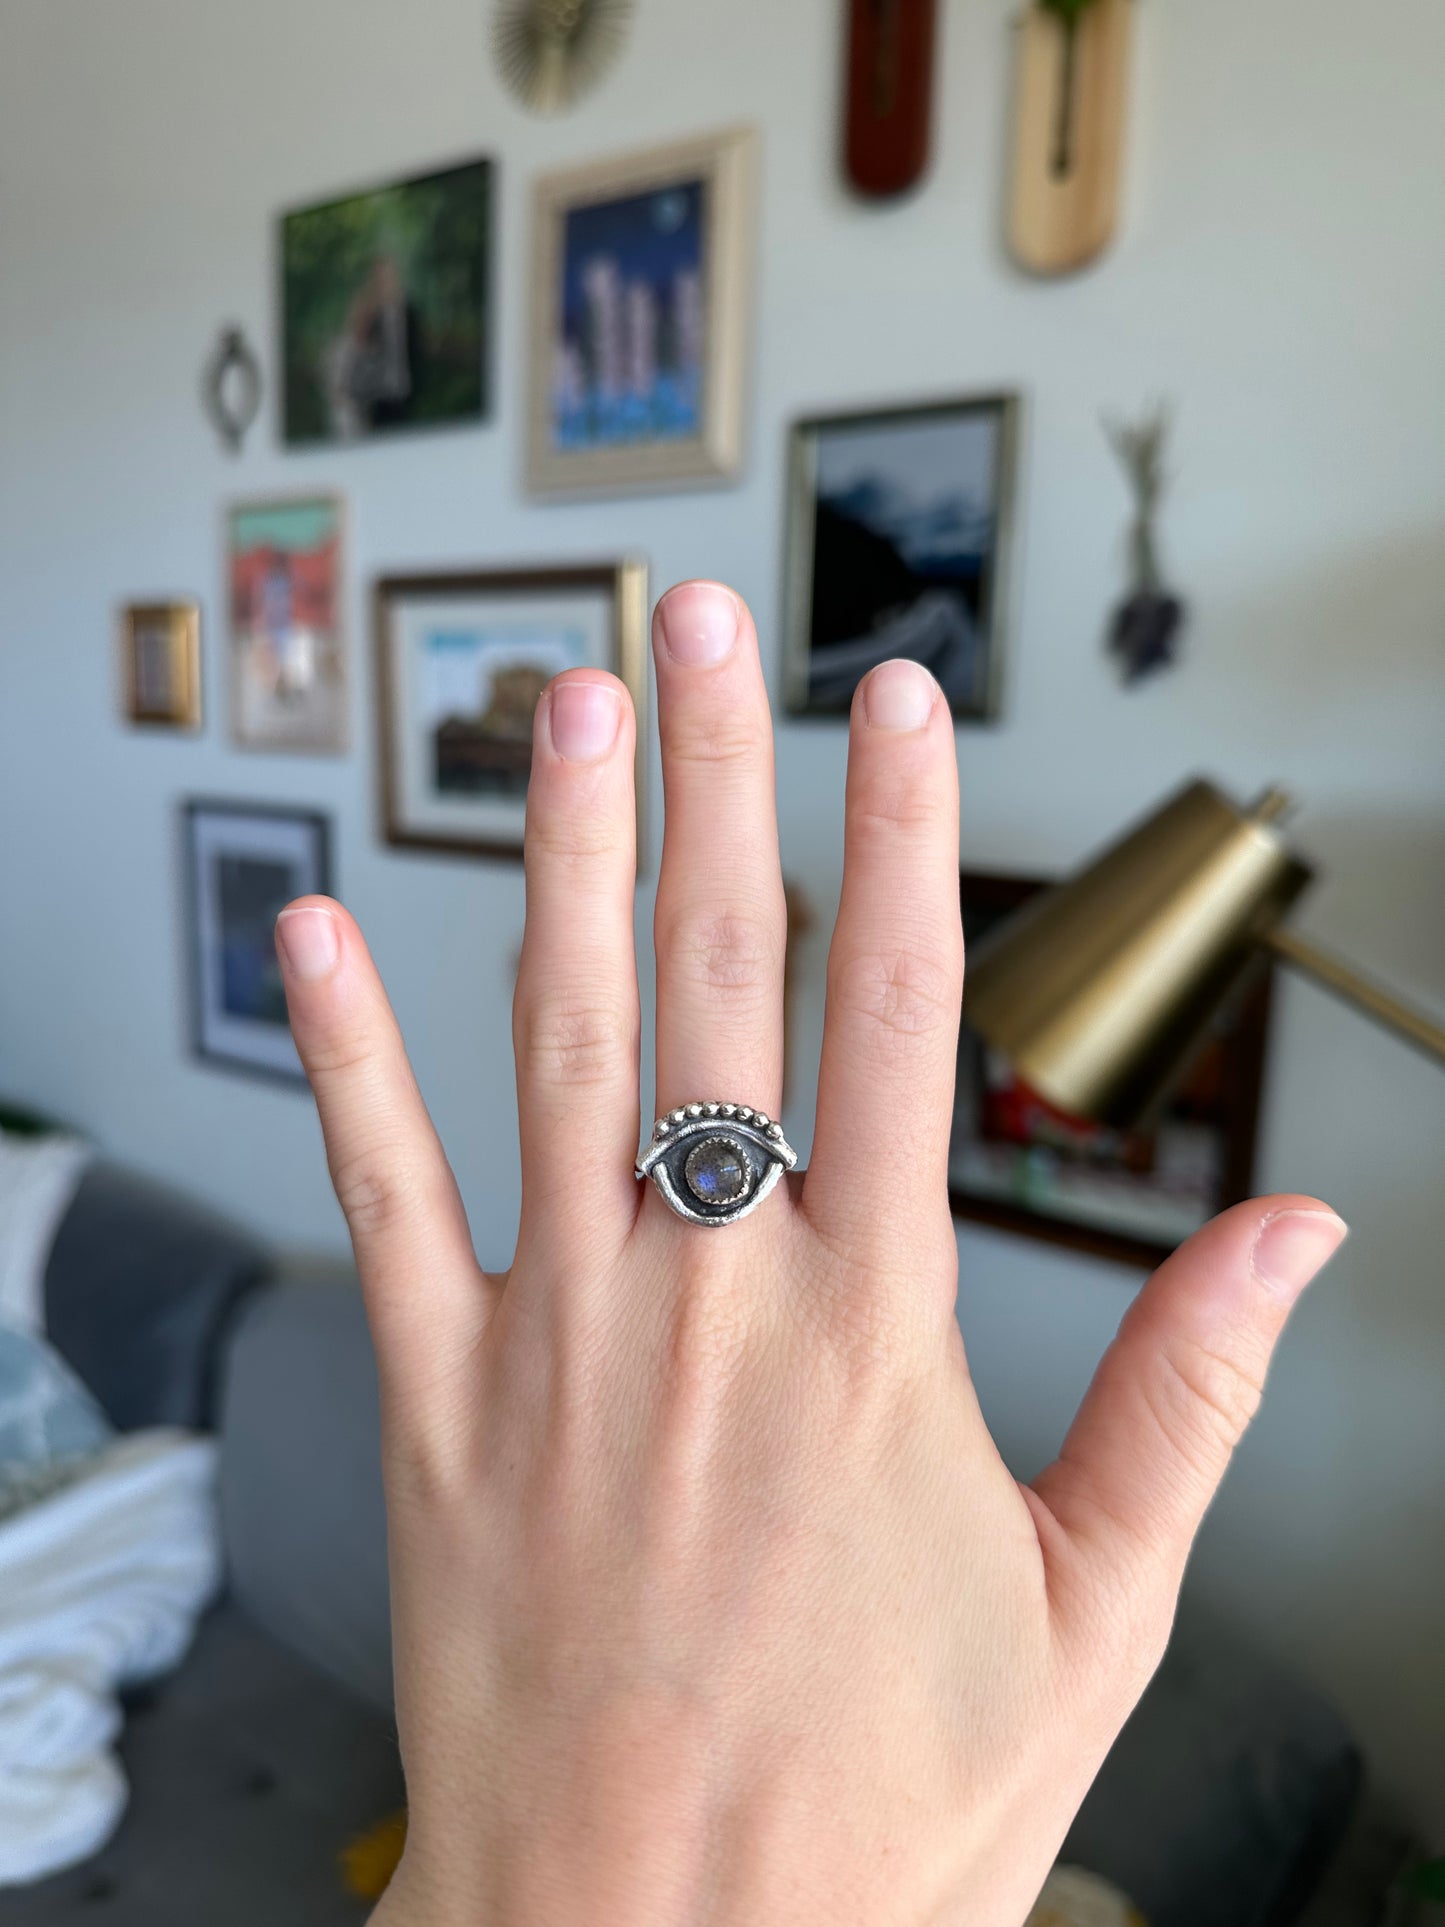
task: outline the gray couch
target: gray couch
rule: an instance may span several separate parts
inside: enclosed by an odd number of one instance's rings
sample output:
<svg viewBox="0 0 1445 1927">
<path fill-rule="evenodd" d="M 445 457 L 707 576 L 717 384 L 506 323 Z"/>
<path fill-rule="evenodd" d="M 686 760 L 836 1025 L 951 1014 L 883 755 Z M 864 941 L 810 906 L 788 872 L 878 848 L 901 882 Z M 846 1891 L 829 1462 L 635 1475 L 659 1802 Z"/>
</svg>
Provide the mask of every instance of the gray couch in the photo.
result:
<svg viewBox="0 0 1445 1927">
<path fill-rule="evenodd" d="M 133 1800 L 117 1837 L 90 1863 L 21 1893 L 0 1894 L 0 1921 L 19 1927 L 325 1927 L 363 1921 L 367 1909 L 345 1893 L 336 1866 L 343 1841 L 401 1802 L 402 1788 L 391 1714 L 384 1538 L 373 1365 L 355 1282 L 348 1274 L 288 1276 L 251 1240 L 167 1192 L 99 1163 L 86 1175 L 56 1241 L 46 1281 L 50 1333 L 118 1424 L 219 1425 L 229 1586 L 178 1674 L 132 1697 L 123 1745 Z M 1296 1922 L 1357 1802 L 1361 1768 L 1349 1735 L 1327 1703 L 1216 1627 L 1184 1614 L 1164 1666 L 1110 1757 L 1069 1838 L 1066 1856 L 1114 1879 L 1137 1899 L 1153 1927 L 1282 1927 Z"/>
</svg>

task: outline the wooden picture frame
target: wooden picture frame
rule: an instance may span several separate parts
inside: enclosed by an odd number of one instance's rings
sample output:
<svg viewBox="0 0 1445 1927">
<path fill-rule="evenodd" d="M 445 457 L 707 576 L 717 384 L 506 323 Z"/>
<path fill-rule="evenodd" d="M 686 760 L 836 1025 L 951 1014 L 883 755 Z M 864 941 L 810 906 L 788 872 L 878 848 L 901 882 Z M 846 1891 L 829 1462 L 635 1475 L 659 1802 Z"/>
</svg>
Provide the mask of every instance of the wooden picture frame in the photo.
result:
<svg viewBox="0 0 1445 1927">
<path fill-rule="evenodd" d="M 936 675 L 957 721 L 991 723 L 1000 714 L 1012 568 L 1022 398 L 1010 390 L 804 418 L 789 433 L 782 695 L 792 715 L 846 717 L 858 682 L 878 662 L 898 655 L 917 660 Z"/>
<path fill-rule="evenodd" d="M 123 712 L 133 725 L 196 732 L 202 727 L 201 653 L 201 610 L 198 600 L 128 603 L 119 612 Z"/>
<path fill-rule="evenodd" d="M 347 514 L 345 500 L 333 491 L 313 490 L 239 499 L 226 504 L 223 521 L 232 742 L 247 750 L 313 755 L 342 755 L 350 745 L 350 670 L 346 615 Z"/>
<path fill-rule="evenodd" d="M 1259 1112 L 1268 1040 L 1273 971 L 1263 955 L 1257 970 L 1217 1021 L 1216 1029 L 1150 1132 L 1112 1133 L 1065 1118 L 1037 1100 L 994 1059 L 998 1088 L 984 1092 L 992 1055 L 967 1026 L 968 997 L 965 983 L 955 1114 L 949 1161 L 950 1204 L 955 1216 L 1130 1265 L 1152 1269 L 1209 1216 L 1252 1195 Z M 970 943 L 1048 885 L 1040 878 L 964 871 L 960 877 L 965 936 Z M 982 1107 L 986 1100 L 993 1107 L 992 1135 Z"/>
<path fill-rule="evenodd" d="M 191 798 L 183 803 L 181 812 L 186 938 L 190 987 L 190 1046 L 194 1058 L 275 1081 L 304 1085 L 306 1077 L 291 1037 L 274 943 L 274 919 L 285 903 L 300 895 L 332 893 L 332 835 L 329 817 L 316 810 L 234 798 Z"/>
<path fill-rule="evenodd" d="M 645 867 L 648 568 L 638 559 L 611 562 L 386 576 L 375 584 L 375 672 L 379 748 L 381 836 L 392 847 L 452 855 L 521 859 L 534 701 L 551 675 L 571 666 L 596 666 L 617 673 L 631 692 L 637 718 L 636 778 L 638 869 Z"/>
<path fill-rule="evenodd" d="M 533 209 L 526 482 L 536 494 L 601 494 L 730 481 L 742 467 L 747 358 L 751 326 L 757 135 L 740 127 L 547 175 L 536 182 Z"/>
</svg>

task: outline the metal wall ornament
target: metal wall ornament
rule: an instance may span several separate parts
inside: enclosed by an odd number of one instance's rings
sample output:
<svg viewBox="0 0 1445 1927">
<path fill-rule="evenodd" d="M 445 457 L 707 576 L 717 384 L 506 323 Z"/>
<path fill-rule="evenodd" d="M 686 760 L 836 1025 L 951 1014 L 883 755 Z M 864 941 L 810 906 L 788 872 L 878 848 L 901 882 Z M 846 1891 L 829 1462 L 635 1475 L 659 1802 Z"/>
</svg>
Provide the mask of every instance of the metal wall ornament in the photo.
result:
<svg viewBox="0 0 1445 1927">
<path fill-rule="evenodd" d="M 844 152 L 844 170 L 854 191 L 869 198 L 892 198 L 917 184 L 929 158 L 936 30 L 936 0 L 848 0 L 849 25 Z"/>
<path fill-rule="evenodd" d="M 224 326 L 203 374 L 203 394 L 206 410 L 226 449 L 233 454 L 240 453 L 246 434 L 260 410 L 262 394 L 262 375 L 259 360 L 239 325 Z"/>
<path fill-rule="evenodd" d="M 1006 225 L 1008 249 L 1019 266 L 1042 277 L 1076 272 L 1094 261 L 1110 244 L 1117 226 L 1123 174 L 1134 0 L 1031 0 L 1018 23 L 1014 81 L 1013 146 Z"/>
<path fill-rule="evenodd" d="M 1104 429 L 1125 473 L 1134 499 L 1134 516 L 1128 538 L 1131 590 L 1114 611 L 1107 646 L 1117 660 L 1126 687 L 1174 661 L 1187 610 L 1183 599 L 1165 585 L 1159 558 L 1156 521 L 1167 478 L 1165 450 L 1172 419 L 1168 404 L 1160 400 L 1148 406 L 1136 422 L 1106 417 Z"/>
<path fill-rule="evenodd" d="M 531 111 L 540 115 L 554 115 L 571 107 L 599 82 L 625 46 L 632 10 L 632 0 L 499 0 L 493 24 L 493 46 L 499 73 L 510 91 Z"/>
</svg>

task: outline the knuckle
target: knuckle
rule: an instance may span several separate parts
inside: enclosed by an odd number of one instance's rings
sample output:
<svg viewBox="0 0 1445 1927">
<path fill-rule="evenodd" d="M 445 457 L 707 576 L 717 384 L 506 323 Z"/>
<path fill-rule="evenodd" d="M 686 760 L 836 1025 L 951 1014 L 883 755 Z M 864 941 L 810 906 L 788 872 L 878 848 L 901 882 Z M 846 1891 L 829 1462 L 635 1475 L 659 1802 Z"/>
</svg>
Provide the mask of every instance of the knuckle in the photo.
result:
<svg viewBox="0 0 1445 1927">
<path fill-rule="evenodd" d="M 898 842 L 900 835 L 910 841 L 928 838 L 947 821 L 936 787 L 915 777 L 874 778 L 863 785 L 848 816 L 848 830 L 857 842 Z"/>
<path fill-rule="evenodd" d="M 961 1004 L 961 956 L 957 961 L 941 948 L 933 955 L 909 947 L 860 952 L 837 961 L 830 970 L 829 994 L 835 1009 L 846 1019 L 861 1021 L 870 1031 L 896 1044 L 933 1043 L 943 1031 L 951 1034 L 958 1027 Z"/>
<path fill-rule="evenodd" d="M 1196 1458 L 1202 1450 L 1213 1456 L 1230 1454 L 1239 1443 L 1261 1405 L 1264 1382 L 1239 1359 L 1196 1343 L 1162 1348 L 1160 1355 L 1162 1374 L 1154 1388 L 1150 1406 L 1162 1431 L 1181 1452 Z"/>
<path fill-rule="evenodd" d="M 330 1081 L 353 1080 L 360 1073 L 371 1070 L 377 1062 L 378 1053 L 374 1040 L 366 1033 L 344 1029 L 325 1038 L 308 1038 L 303 1054 L 304 1066 L 312 1080 Z"/>
<path fill-rule="evenodd" d="M 748 991 L 764 987 L 780 966 L 781 941 L 773 921 L 747 910 L 729 910 L 700 915 L 689 909 L 663 921 L 658 943 L 659 954 L 666 958 L 669 972 L 686 981 L 714 991 Z"/>
<path fill-rule="evenodd" d="M 766 754 L 767 733 L 757 717 L 745 711 L 700 702 L 686 714 L 674 714 L 664 741 L 664 766 L 701 764 L 714 768 L 755 763 Z"/>
<path fill-rule="evenodd" d="M 525 833 L 525 856 L 534 859 L 540 857 L 555 865 L 575 864 L 589 868 L 600 859 L 615 856 L 622 847 L 618 819 L 603 809 L 574 810 L 552 809 L 533 809 L 528 818 Z"/>
<path fill-rule="evenodd" d="M 518 999 L 514 1023 L 514 1039 L 519 1065 L 528 1075 L 578 1088 L 610 1083 L 629 1074 L 636 1041 L 636 1017 L 616 1003 L 561 993 Z"/>
<path fill-rule="evenodd" d="M 333 1160 L 331 1170 L 334 1191 L 354 1237 L 372 1241 L 411 1227 L 440 1204 L 435 1185 L 427 1182 L 419 1172 L 377 1148 L 370 1148 Z"/>
</svg>

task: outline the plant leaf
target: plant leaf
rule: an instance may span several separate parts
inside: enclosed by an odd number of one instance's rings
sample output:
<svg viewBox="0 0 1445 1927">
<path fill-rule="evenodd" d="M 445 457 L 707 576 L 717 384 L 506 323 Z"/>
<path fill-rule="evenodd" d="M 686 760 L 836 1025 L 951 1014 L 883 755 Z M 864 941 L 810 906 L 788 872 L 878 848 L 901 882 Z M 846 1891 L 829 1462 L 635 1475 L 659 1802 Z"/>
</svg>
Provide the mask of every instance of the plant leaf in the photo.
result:
<svg viewBox="0 0 1445 1927">
<path fill-rule="evenodd" d="M 1076 27 L 1084 15 L 1093 5 L 1097 4 L 1097 0 L 1037 0 L 1037 4 L 1044 12 L 1054 14 L 1060 18 L 1067 27 Z"/>
</svg>

